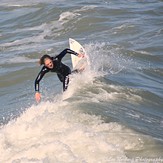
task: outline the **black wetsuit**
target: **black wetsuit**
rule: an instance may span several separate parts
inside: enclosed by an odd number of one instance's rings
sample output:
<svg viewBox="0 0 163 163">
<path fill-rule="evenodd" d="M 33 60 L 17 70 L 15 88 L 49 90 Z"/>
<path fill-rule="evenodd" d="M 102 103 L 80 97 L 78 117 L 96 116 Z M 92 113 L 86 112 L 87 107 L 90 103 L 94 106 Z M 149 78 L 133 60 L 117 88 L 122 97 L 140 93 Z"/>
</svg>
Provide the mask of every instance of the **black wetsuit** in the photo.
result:
<svg viewBox="0 0 163 163">
<path fill-rule="evenodd" d="M 64 49 L 66 50 L 63 50 L 60 54 L 55 57 L 52 57 L 53 65 L 54 65 L 52 69 L 50 69 L 45 66 L 43 66 L 43 67 L 36 78 L 35 83 L 35 91 L 39 91 L 39 83 L 45 74 L 49 72 L 56 72 L 58 77 L 63 84 L 63 91 L 65 91 L 67 89 L 69 81 L 69 74 L 71 74 L 71 69 L 67 66 L 61 62 L 62 59 L 67 53 L 77 55 L 75 56 L 79 55 L 75 52 L 69 49 Z"/>
</svg>

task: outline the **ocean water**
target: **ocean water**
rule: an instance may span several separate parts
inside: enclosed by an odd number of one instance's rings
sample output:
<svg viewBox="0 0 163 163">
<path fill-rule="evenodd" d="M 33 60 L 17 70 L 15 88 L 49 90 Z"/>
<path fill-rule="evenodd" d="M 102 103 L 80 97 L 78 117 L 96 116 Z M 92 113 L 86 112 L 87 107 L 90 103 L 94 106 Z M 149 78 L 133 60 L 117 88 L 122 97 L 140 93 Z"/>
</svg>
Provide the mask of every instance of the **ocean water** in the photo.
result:
<svg viewBox="0 0 163 163">
<path fill-rule="evenodd" d="M 101 0 L 97 1 L 93 0 L 86 1 L 82 0 L 1 0 L 0 5 L 0 117 L 0 163 L 108 163 L 163 162 L 163 9 L 163 0 L 124 0 Z M 48 54 L 54 56 L 60 53 L 64 49 L 68 47 L 68 38 L 72 38 L 80 42 L 85 48 L 90 59 L 90 69 L 82 74 L 72 75 L 68 91 L 62 94 L 62 86 L 55 73 L 48 73 L 41 82 L 41 87 L 42 99 L 40 103 L 36 103 L 34 97 L 34 81 L 41 68 L 38 64 L 38 59 L 44 54 Z M 70 55 L 66 55 L 62 61 L 72 68 Z"/>
</svg>

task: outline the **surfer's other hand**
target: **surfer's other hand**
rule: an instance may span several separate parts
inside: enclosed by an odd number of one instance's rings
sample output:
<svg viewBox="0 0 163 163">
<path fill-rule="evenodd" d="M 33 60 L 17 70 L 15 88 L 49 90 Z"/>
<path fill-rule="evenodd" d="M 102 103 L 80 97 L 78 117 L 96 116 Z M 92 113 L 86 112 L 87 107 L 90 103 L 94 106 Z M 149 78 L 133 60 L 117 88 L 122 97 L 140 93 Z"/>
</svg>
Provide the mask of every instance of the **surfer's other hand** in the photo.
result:
<svg viewBox="0 0 163 163">
<path fill-rule="evenodd" d="M 38 92 L 36 92 L 35 95 L 36 102 L 40 102 L 41 98 L 41 94 Z"/>
<path fill-rule="evenodd" d="M 84 54 L 78 54 L 78 57 L 80 57 L 84 58 Z"/>
</svg>

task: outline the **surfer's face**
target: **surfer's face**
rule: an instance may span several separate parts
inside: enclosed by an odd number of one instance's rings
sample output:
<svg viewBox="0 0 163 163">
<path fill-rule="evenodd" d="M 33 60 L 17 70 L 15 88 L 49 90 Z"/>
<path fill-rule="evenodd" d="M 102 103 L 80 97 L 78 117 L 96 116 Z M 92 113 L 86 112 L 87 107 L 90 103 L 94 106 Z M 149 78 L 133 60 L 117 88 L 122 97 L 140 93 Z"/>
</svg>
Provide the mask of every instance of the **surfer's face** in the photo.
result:
<svg viewBox="0 0 163 163">
<path fill-rule="evenodd" d="M 44 62 L 44 65 L 50 69 L 52 69 L 54 65 L 53 64 L 52 60 L 48 58 L 46 58 Z"/>
</svg>

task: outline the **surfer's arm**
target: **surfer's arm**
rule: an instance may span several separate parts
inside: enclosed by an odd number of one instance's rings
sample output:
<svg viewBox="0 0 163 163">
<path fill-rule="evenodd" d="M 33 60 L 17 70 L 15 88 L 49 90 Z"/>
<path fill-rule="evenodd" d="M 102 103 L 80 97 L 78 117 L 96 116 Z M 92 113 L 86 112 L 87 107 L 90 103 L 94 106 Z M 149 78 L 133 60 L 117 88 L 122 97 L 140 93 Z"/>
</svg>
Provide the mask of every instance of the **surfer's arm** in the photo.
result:
<svg viewBox="0 0 163 163">
<path fill-rule="evenodd" d="M 48 71 L 49 73 L 49 70 L 47 68 L 43 67 L 41 71 L 39 73 L 35 80 L 35 91 L 38 92 L 39 92 L 40 87 L 39 89 L 39 83 L 43 77 Z"/>
<path fill-rule="evenodd" d="M 56 59 L 57 57 L 60 61 L 67 53 L 72 54 L 78 56 L 79 54 L 74 51 L 70 49 L 67 48 L 60 53 L 60 54 L 55 57 Z"/>
<path fill-rule="evenodd" d="M 47 68 L 43 67 L 41 71 L 39 73 L 35 80 L 35 90 L 36 94 L 35 92 L 35 98 L 38 103 L 41 99 L 41 95 L 39 91 L 39 83 L 43 77 L 49 70 Z"/>
<path fill-rule="evenodd" d="M 75 55 L 79 57 L 82 57 L 83 59 L 84 55 L 84 54 L 77 53 L 74 51 L 70 49 L 67 49 L 67 53 Z"/>
</svg>

